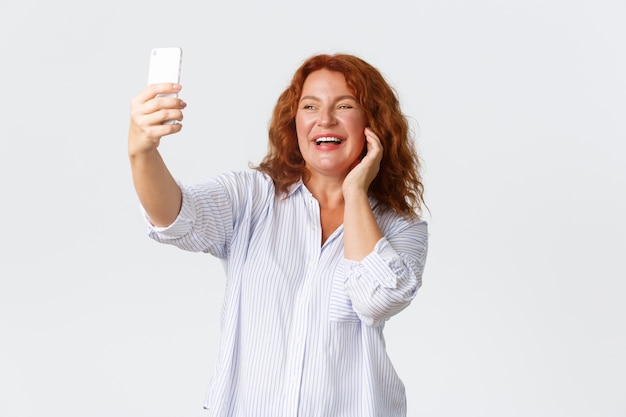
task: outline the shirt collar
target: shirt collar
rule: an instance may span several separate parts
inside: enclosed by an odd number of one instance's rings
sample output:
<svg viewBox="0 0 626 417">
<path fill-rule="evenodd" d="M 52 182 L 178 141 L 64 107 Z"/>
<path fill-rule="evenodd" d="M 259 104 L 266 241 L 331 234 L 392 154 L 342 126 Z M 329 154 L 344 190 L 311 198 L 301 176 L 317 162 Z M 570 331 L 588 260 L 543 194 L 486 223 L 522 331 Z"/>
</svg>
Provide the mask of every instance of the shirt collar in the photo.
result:
<svg viewBox="0 0 626 417">
<path fill-rule="evenodd" d="M 298 181 L 290 185 L 287 193 L 286 198 L 288 198 L 292 196 L 295 192 L 302 188 L 306 190 L 307 194 L 311 192 L 306 189 L 303 182 L 301 177 Z M 379 203 L 374 197 L 370 196 L 368 196 L 368 200 L 371 208 L 374 209 L 378 208 Z"/>
<path fill-rule="evenodd" d="M 293 194 L 304 185 L 302 180 L 301 177 L 298 181 L 290 185 L 287 193 L 287 197 L 289 197 Z"/>
</svg>

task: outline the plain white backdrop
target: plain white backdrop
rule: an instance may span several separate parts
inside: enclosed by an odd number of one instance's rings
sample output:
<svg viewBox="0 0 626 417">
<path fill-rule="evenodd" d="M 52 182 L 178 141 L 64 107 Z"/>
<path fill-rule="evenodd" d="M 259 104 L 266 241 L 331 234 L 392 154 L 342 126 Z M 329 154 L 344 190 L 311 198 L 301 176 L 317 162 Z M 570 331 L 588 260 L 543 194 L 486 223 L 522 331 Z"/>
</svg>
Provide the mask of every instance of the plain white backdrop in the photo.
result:
<svg viewBox="0 0 626 417">
<path fill-rule="evenodd" d="M 188 102 L 183 133 L 163 140 L 162 152 L 174 175 L 189 184 L 260 161 L 266 150 L 266 129 L 274 102 L 302 60 L 317 52 L 354 52 L 380 69 L 398 92 L 404 110 L 418 134 L 417 145 L 423 159 L 431 243 L 424 284 L 413 304 L 387 324 L 388 352 L 407 388 L 409 417 L 539 417 L 626 416 L 626 165 L 623 161 L 626 150 L 626 5 L 622 0 L 428 1 L 321 0 L 307 3 L 282 0 L 222 2 L 218 3 L 114 0 L 106 2 L 3 0 L 0 6 L 0 138 L 1 248 L 0 253 L 0 417 L 199 417 L 216 355 L 224 276 L 219 262 L 207 255 L 188 253 L 148 240 L 131 182 L 126 152 L 129 101 L 145 85 L 150 48 L 178 45 L 184 49 L 181 96 Z"/>
</svg>

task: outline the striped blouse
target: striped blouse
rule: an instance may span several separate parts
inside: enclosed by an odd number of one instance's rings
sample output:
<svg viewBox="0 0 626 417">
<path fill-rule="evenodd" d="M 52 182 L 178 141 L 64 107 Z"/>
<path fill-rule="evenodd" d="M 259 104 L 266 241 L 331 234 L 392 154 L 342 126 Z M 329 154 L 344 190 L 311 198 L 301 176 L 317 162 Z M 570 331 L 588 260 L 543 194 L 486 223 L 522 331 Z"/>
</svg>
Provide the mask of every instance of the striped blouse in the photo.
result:
<svg viewBox="0 0 626 417">
<path fill-rule="evenodd" d="M 217 363 L 204 405 L 214 417 L 398 417 L 407 415 L 405 388 L 395 371 L 385 349 L 383 330 L 385 321 L 408 306 L 420 286 L 427 250 L 427 224 L 420 220 L 407 220 L 370 202 L 383 236 L 371 254 L 359 262 L 343 259 L 343 229 L 342 225 L 321 245 L 320 209 L 316 200 L 302 182 L 293 185 L 288 195 L 276 196 L 271 178 L 257 171 L 245 172 L 224 174 L 199 185 L 182 187 L 183 203 L 178 218 L 168 227 L 150 227 L 150 236 L 157 241 L 174 245 L 185 250 L 207 252 L 223 260 L 227 280 L 220 322 L 222 335 Z"/>
</svg>

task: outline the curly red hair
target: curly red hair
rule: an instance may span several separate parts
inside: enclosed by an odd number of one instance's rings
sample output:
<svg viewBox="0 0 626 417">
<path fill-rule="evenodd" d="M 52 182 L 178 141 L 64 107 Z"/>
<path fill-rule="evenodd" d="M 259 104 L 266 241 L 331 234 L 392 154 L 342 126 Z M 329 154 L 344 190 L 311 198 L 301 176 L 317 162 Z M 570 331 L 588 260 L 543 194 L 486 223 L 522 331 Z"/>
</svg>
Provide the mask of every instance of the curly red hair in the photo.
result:
<svg viewBox="0 0 626 417">
<path fill-rule="evenodd" d="M 401 215 L 412 217 L 420 213 L 425 205 L 423 196 L 424 188 L 421 180 L 419 159 L 411 138 L 408 121 L 401 111 L 399 101 L 395 91 L 376 68 L 358 57 L 347 54 L 321 54 L 310 57 L 297 69 L 289 85 L 278 98 L 269 127 L 268 153 L 255 169 L 270 175 L 278 192 L 286 193 L 290 186 L 302 178 L 306 180 L 308 173 L 299 149 L 296 131 L 295 118 L 303 84 L 310 73 L 321 69 L 325 69 L 342 73 L 364 112 L 367 125 L 375 132 L 382 142 L 383 154 L 379 172 L 369 188 L 369 195 Z"/>
</svg>

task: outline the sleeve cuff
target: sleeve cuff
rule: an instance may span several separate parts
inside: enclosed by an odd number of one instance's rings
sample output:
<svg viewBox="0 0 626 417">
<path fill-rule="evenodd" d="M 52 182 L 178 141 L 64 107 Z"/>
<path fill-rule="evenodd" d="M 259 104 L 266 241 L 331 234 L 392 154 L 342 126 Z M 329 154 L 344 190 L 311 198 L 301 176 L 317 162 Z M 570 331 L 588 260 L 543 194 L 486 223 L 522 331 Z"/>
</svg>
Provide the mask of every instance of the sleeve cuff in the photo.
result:
<svg viewBox="0 0 626 417">
<path fill-rule="evenodd" d="M 346 260 L 348 269 L 351 270 L 361 267 L 372 272 L 369 275 L 379 282 L 382 287 L 389 288 L 395 288 L 397 285 L 397 278 L 403 267 L 402 262 L 399 256 L 389 243 L 384 236 L 376 244 L 373 251 L 360 262 L 350 260 Z"/>
<path fill-rule="evenodd" d="M 165 226 L 156 226 L 152 224 L 143 206 L 140 206 L 143 216 L 151 234 L 157 234 L 162 240 L 175 239 L 183 236 L 190 231 L 195 220 L 196 216 L 192 199 L 187 190 L 179 183 L 182 195 L 182 202 L 181 209 L 177 217 L 172 224 Z"/>
</svg>

